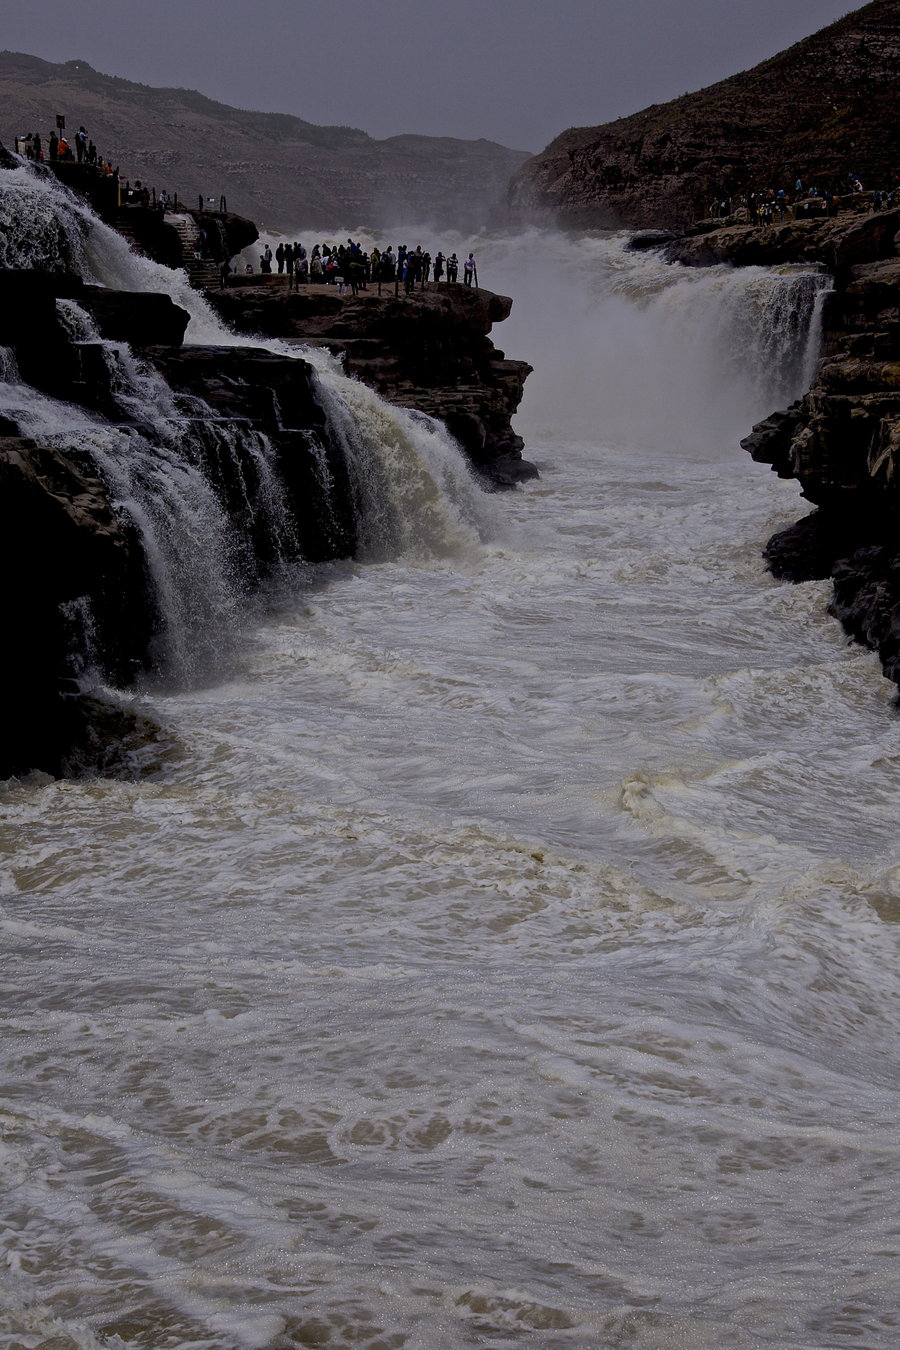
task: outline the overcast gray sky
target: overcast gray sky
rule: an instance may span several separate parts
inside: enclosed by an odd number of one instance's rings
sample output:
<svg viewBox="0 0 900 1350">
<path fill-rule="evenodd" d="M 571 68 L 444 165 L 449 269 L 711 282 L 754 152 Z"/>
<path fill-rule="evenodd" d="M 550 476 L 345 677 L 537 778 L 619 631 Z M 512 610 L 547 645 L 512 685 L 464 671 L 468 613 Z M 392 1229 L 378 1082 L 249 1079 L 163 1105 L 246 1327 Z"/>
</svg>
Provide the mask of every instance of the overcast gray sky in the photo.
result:
<svg viewBox="0 0 900 1350">
<path fill-rule="evenodd" d="M 82 58 L 99 70 L 148 84 L 189 87 L 234 106 L 292 113 L 313 122 L 355 125 L 379 138 L 407 131 L 472 138 L 481 136 L 535 152 L 568 126 L 597 124 L 700 87 L 754 65 L 858 6 L 841 0 L 505 0 L 178 0 L 0 0 L 0 44 L 56 62 Z"/>
</svg>

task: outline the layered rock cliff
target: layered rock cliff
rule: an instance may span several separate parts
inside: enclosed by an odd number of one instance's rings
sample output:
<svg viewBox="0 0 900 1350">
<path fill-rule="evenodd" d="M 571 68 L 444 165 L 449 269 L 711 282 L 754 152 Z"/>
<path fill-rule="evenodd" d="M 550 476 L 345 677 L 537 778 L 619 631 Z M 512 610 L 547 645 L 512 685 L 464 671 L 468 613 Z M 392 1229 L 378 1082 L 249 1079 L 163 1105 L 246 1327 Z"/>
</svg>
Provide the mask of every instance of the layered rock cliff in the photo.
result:
<svg viewBox="0 0 900 1350">
<path fill-rule="evenodd" d="M 849 199 L 835 214 L 793 219 L 760 228 L 735 220 L 716 228 L 699 227 L 667 240 L 662 247 L 667 260 L 691 266 L 706 266 L 725 263 L 735 266 L 773 266 L 818 263 L 840 280 L 851 266 L 879 260 L 893 253 L 900 220 L 900 209 L 870 211 L 868 201 Z"/>
<path fill-rule="evenodd" d="M 135 455 L 159 443 L 160 464 L 147 472 L 166 473 L 167 441 L 141 415 L 108 341 L 127 341 L 145 362 L 169 375 L 173 392 L 207 396 L 205 404 L 187 402 L 178 410 L 189 441 L 184 465 L 200 466 L 242 538 L 242 567 L 248 587 L 263 578 L 274 557 L 273 542 L 253 504 L 265 494 L 253 432 L 263 432 L 274 451 L 291 525 L 290 554 L 311 561 L 352 555 L 356 543 L 354 507 L 344 467 L 329 443 L 313 371 L 305 362 L 275 357 L 255 349 L 182 347 L 188 314 L 163 295 L 116 292 L 83 284 L 75 277 L 33 270 L 0 272 L 0 374 L 19 391 L 0 420 L 0 543 L 6 580 L 0 601 L 9 658 L 0 672 L 3 731 L 0 741 L 0 778 L 37 767 L 54 773 L 109 766 L 131 742 L 158 734 L 152 723 L 125 704 L 85 692 L 78 680 L 85 659 L 103 681 L 123 689 L 157 666 L 162 617 L 149 575 L 146 548 L 133 516 L 118 509 L 116 484 L 94 470 L 82 436 L 72 435 L 72 449 L 61 450 L 57 434 L 46 445 L 26 434 L 32 390 L 52 396 L 78 429 L 81 409 L 91 417 L 86 439 L 121 433 L 136 435 Z M 59 301 L 71 301 L 96 324 L 96 340 L 75 331 Z M 328 510 L 321 504 L 323 456 L 330 460 Z M 89 615 L 89 653 L 84 647 L 85 615 Z"/>
<path fill-rule="evenodd" d="M 516 220 L 549 220 L 569 226 L 659 228 L 684 226 L 708 214 L 709 203 L 746 191 L 793 186 L 797 176 L 824 188 L 846 183 L 850 171 L 860 176 L 866 188 L 887 185 L 900 166 L 900 126 L 896 114 L 897 71 L 900 66 L 900 0 L 876 0 L 756 67 L 704 89 L 602 126 L 567 130 L 516 173 L 507 195 L 510 212 Z"/>
</svg>

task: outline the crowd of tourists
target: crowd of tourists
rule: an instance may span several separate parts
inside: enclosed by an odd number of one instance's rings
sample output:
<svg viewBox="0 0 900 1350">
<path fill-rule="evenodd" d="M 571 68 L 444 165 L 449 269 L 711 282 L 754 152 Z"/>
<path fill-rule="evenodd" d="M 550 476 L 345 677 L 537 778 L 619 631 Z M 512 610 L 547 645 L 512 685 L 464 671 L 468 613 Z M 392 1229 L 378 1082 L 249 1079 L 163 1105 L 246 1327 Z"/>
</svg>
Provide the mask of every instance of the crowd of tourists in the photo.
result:
<svg viewBox="0 0 900 1350">
<path fill-rule="evenodd" d="M 310 250 L 300 243 L 279 243 L 274 252 L 268 244 L 258 258 L 260 273 L 286 275 L 289 289 L 311 284 L 334 284 L 340 294 L 348 293 L 356 294 L 372 283 L 391 284 L 409 294 L 417 287 L 423 288 L 428 281 L 456 283 L 462 272 L 462 281 L 466 286 L 478 285 L 477 265 L 474 253 L 470 251 L 461 264 L 455 252 L 445 255 L 440 249 L 434 256 L 420 245 L 411 250 L 404 244 L 367 250 L 357 241 L 348 238 L 345 244 L 316 243 Z M 222 284 L 226 285 L 231 269 L 227 263 L 222 270 Z M 253 264 L 246 264 L 246 271 L 253 272 Z"/>
<path fill-rule="evenodd" d="M 37 162 L 74 162 L 87 164 L 110 176 L 118 176 L 118 169 L 101 155 L 82 124 L 71 139 L 67 137 L 64 127 L 60 127 L 45 138 L 38 132 L 16 137 L 16 151 L 25 158 Z"/>
<path fill-rule="evenodd" d="M 834 217 L 850 197 L 850 206 L 858 210 L 861 203 L 867 201 L 871 212 L 900 207 L 900 173 L 893 173 L 891 182 L 867 192 L 859 178 L 853 171 L 845 179 L 823 187 L 816 183 L 806 183 L 802 177 L 797 178 L 792 189 L 783 187 L 749 191 L 715 200 L 707 208 L 707 217 L 722 219 L 737 216 L 753 225 L 768 225 L 790 219 L 806 218 L 815 215 Z"/>
<path fill-rule="evenodd" d="M 59 117 L 57 129 L 45 137 L 36 132 L 15 138 L 16 153 L 36 163 L 74 163 L 87 165 L 113 182 L 117 189 L 119 205 L 136 205 L 154 209 L 161 214 L 185 209 L 184 203 L 179 203 L 177 194 L 170 195 L 165 191 L 147 187 L 138 179 L 133 184 L 120 173 L 119 168 L 100 154 L 83 124 L 70 140 L 66 135 L 63 118 Z M 201 194 L 199 198 L 199 210 L 225 212 L 225 197 L 204 199 Z"/>
</svg>

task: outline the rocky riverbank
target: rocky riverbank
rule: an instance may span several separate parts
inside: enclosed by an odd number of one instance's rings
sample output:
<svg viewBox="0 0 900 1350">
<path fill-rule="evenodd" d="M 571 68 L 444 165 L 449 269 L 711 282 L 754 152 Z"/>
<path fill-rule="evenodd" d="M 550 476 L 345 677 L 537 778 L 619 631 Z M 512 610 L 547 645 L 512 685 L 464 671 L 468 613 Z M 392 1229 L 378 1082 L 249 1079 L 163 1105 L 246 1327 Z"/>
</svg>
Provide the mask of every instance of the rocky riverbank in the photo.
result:
<svg viewBox="0 0 900 1350">
<path fill-rule="evenodd" d="M 835 215 L 790 219 L 768 226 L 753 226 L 734 218 L 723 222 L 705 221 L 664 243 L 667 260 L 691 266 L 705 266 L 725 263 L 736 266 L 772 266 L 815 263 L 822 265 L 841 282 L 849 267 L 878 261 L 894 255 L 896 234 L 900 225 L 900 209 L 872 212 L 867 201 L 850 198 Z"/>
<path fill-rule="evenodd" d="M 835 288 L 825 296 L 822 316 L 823 358 L 810 391 L 791 408 L 774 411 L 742 443 L 756 461 L 770 465 L 780 477 L 796 479 L 815 511 L 769 541 L 765 557 L 775 576 L 794 581 L 832 578 L 832 610 L 850 636 L 878 651 L 886 677 L 900 683 L 900 210 L 853 217 L 785 224 L 764 230 L 741 225 L 690 234 L 666 245 L 667 256 L 681 263 L 781 264 L 819 262 L 831 272 Z"/>
<path fill-rule="evenodd" d="M 330 445 L 310 365 L 251 348 L 208 349 L 181 345 L 189 315 L 163 294 L 118 292 L 86 285 L 73 276 L 36 270 L 0 271 L 0 352 L 15 390 L 0 421 L 0 543 L 7 580 L 0 604 L 9 657 L 0 670 L 0 706 L 4 710 L 0 777 L 37 768 L 53 773 L 103 769 L 122 762 L 130 745 L 155 737 L 159 729 L 127 703 L 87 691 L 80 674 L 87 663 L 104 684 L 127 690 L 146 674 L 160 673 L 158 652 L 165 623 L 145 539 L 134 515 L 122 511 L 116 499 L 122 485 L 92 468 L 94 443 L 103 461 L 108 437 L 127 437 L 161 482 L 174 449 L 154 424 L 155 411 L 134 405 L 134 379 L 109 343 L 127 342 L 146 370 L 168 375 L 184 442 L 184 474 L 200 467 L 241 540 L 241 566 L 248 589 L 264 578 L 276 552 L 261 509 L 268 485 L 261 481 L 256 433 L 263 433 L 274 454 L 291 528 L 291 552 L 309 561 L 351 556 L 356 544 L 354 505 L 342 461 Z M 25 430 L 42 395 L 49 395 L 60 412 L 60 430 L 43 443 Z M 95 338 L 73 328 L 66 300 L 91 318 Z M 328 510 L 321 503 L 323 456 L 330 464 Z"/>
</svg>

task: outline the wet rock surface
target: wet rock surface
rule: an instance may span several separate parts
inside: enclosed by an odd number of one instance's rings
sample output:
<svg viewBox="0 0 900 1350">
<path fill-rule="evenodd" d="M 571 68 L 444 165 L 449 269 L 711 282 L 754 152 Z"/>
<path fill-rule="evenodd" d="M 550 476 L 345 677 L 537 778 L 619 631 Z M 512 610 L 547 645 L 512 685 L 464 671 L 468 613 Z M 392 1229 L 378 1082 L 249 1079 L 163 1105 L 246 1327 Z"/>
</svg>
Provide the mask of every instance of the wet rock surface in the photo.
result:
<svg viewBox="0 0 900 1350">
<path fill-rule="evenodd" d="M 131 673 L 128 655 L 146 645 L 143 566 L 135 540 L 115 514 L 105 485 L 84 473 L 68 456 L 26 437 L 0 436 L 0 556 L 6 581 L 0 595 L 7 654 L 0 666 L 0 705 L 5 711 L 0 760 L 0 778 L 37 767 L 51 773 L 111 766 L 116 755 L 100 727 L 111 719 L 116 723 L 116 746 L 133 736 L 152 735 L 149 721 L 141 732 L 140 719 L 126 704 L 116 705 L 94 694 L 88 701 L 77 684 L 78 667 L 73 663 L 69 607 L 91 597 L 98 633 L 107 646 L 97 657 L 124 682 Z"/>
<path fill-rule="evenodd" d="M 22 434 L 13 416 L 0 418 L 0 547 L 6 580 L 0 603 L 10 658 L 0 672 L 4 729 L 0 744 L 0 778 L 38 769 L 54 774 L 124 767 L 132 748 L 161 738 L 148 716 L 83 684 L 85 668 L 108 685 L 127 689 L 153 670 L 161 622 L 144 548 L 132 517 L 118 509 L 111 486 L 93 473 L 75 448 L 66 452 Z M 356 507 L 343 456 L 331 443 L 308 363 L 253 348 L 179 346 L 188 316 L 164 296 L 95 291 L 60 275 L 0 273 L 0 290 L 29 302 L 0 310 L 0 344 L 13 354 L 21 378 L 38 390 L 97 416 L 97 427 L 155 440 L 155 426 L 135 420 L 135 409 L 120 393 L 117 350 L 100 342 L 76 340 L 56 309 L 56 298 L 73 299 L 92 312 L 101 328 L 116 339 L 128 337 L 146 363 L 163 375 L 174 394 L 183 427 L 225 513 L 247 539 L 257 580 L 282 557 L 263 521 L 253 520 L 252 501 L 266 490 L 249 433 L 265 433 L 291 522 L 291 550 L 310 563 L 351 556 L 356 547 Z M 89 629 L 90 651 L 80 641 Z"/>
<path fill-rule="evenodd" d="M 317 400 L 313 370 L 306 362 L 253 347 L 209 347 L 188 345 L 176 350 L 161 348 L 146 350 L 144 354 L 175 392 L 199 399 L 223 421 L 240 423 L 244 428 L 264 433 L 276 451 L 278 475 L 284 487 L 299 554 L 310 563 L 352 556 L 358 544 L 353 490 L 344 458 L 329 437 L 324 410 Z M 224 458 L 214 440 L 204 446 L 207 474 L 224 495 L 229 512 L 236 514 L 244 509 L 248 475 L 253 473 L 253 464 Z M 322 459 L 327 463 L 330 493 L 327 502 L 323 495 Z M 254 544 L 257 557 L 266 562 L 266 540 L 258 537 Z"/>
<path fill-rule="evenodd" d="M 190 316 L 166 295 L 141 292 L 120 292 L 85 284 L 76 278 L 60 273 L 8 269 L 0 271 L 0 345 L 14 350 L 20 371 L 25 381 L 56 396 L 91 405 L 85 379 L 90 373 L 81 366 L 91 361 L 83 343 L 73 346 L 71 331 L 57 305 L 57 300 L 72 300 L 92 318 L 101 339 L 126 342 L 133 347 L 162 344 L 179 347 Z"/>
<path fill-rule="evenodd" d="M 710 222 L 666 243 L 665 256 L 671 261 L 691 265 L 707 266 L 718 264 L 773 266 L 804 263 L 818 263 L 837 274 L 854 265 L 880 260 L 893 251 L 895 238 L 900 227 L 900 209 L 870 212 L 868 201 L 850 199 L 843 202 L 836 216 L 814 215 L 808 218 L 790 219 L 765 227 L 736 223 L 710 228 Z"/>
<path fill-rule="evenodd" d="M 347 557 L 356 552 L 359 500 L 342 444 L 331 434 L 316 375 L 309 363 L 253 346 L 183 346 L 189 315 L 164 294 L 119 292 L 83 283 L 74 273 L 74 259 L 57 250 L 44 268 L 0 271 L 0 345 L 5 378 L 71 407 L 75 426 L 83 409 L 92 435 L 118 437 L 120 451 L 166 455 L 168 419 L 177 418 L 191 468 L 201 468 L 241 547 L 241 585 L 250 590 L 286 561 L 316 562 Z M 142 712 L 86 686 L 84 674 L 124 689 L 157 669 L 160 634 L 165 624 L 136 522 L 93 468 L 92 454 L 34 440 L 13 398 L 0 422 L 0 544 L 7 580 L 1 599 L 10 657 L 0 673 L 5 725 L 0 744 L 0 777 L 36 770 L 57 773 L 126 768 L 133 750 L 163 735 Z M 510 486 L 535 472 L 521 458 L 521 443 L 509 426 L 530 367 L 504 358 L 488 339 L 492 324 L 508 316 L 511 300 L 459 286 L 406 298 L 370 294 L 346 301 L 332 292 L 280 295 L 274 287 L 244 286 L 216 295 L 217 307 L 233 328 L 320 344 L 343 357 L 349 370 L 399 404 L 445 419 L 479 469 L 498 486 Z M 243 247 L 255 227 L 235 217 L 213 221 L 224 256 Z M 162 376 L 170 389 L 158 410 L 134 398 L 135 379 L 150 378 L 150 370 Z M 269 472 L 277 477 L 287 533 L 278 535 L 265 508 Z M 169 225 L 156 218 L 163 253 Z"/>
</svg>

